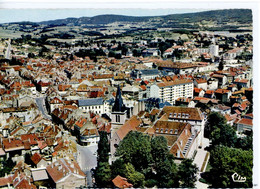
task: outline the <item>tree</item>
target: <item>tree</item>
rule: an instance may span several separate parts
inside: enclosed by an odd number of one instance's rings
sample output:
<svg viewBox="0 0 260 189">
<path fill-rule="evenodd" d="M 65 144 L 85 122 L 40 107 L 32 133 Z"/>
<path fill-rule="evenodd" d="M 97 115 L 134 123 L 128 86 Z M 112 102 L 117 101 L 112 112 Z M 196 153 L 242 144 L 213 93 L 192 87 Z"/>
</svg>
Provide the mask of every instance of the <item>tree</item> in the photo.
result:
<svg viewBox="0 0 260 189">
<path fill-rule="evenodd" d="M 247 137 L 239 138 L 237 139 L 236 148 L 240 148 L 244 150 L 253 150 L 253 132 L 251 132 L 247 135 L 245 136 Z"/>
<path fill-rule="evenodd" d="M 134 185 L 134 187 L 143 187 L 145 178 L 145 176 L 141 173 L 137 171 L 136 172 L 134 167 L 131 163 L 127 163 L 125 167 L 126 176 L 128 179 L 130 183 Z"/>
<path fill-rule="evenodd" d="M 166 138 L 162 136 L 155 136 L 151 141 L 151 145 L 152 149 L 151 151 L 154 163 L 154 168 L 156 172 L 156 177 L 158 187 L 177 187 L 178 183 L 176 177 L 177 173 L 177 169 L 176 165 L 173 160 L 174 160 L 173 156 L 169 153 L 169 151 Z"/>
<path fill-rule="evenodd" d="M 108 162 L 100 162 L 97 167 L 95 171 L 95 180 L 98 187 L 107 187 L 111 186 L 111 170 L 110 166 Z"/>
<path fill-rule="evenodd" d="M 253 158 L 253 154 L 252 150 L 248 150 L 248 151 L 240 149 L 225 147 L 227 146 L 216 146 L 211 150 L 210 163 L 212 167 L 210 171 L 210 176 L 212 177 L 210 180 L 212 187 L 223 188 L 229 187 L 232 188 L 251 188 L 252 186 L 252 176 Z M 242 177 L 246 177 L 246 181 L 244 182 L 233 182 L 232 175 L 236 173 Z"/>
<path fill-rule="evenodd" d="M 31 159 L 31 154 L 27 152 L 24 156 L 24 162 L 29 165 L 34 165 L 33 161 Z"/>
<path fill-rule="evenodd" d="M 108 162 L 109 158 L 109 153 L 110 151 L 109 144 L 107 136 L 107 132 L 103 131 L 101 131 L 100 133 L 99 131 L 100 139 L 98 145 L 97 156 L 98 162 Z"/>
<path fill-rule="evenodd" d="M 111 169 L 112 173 L 112 178 L 114 178 L 118 175 L 123 176 L 121 177 L 126 177 L 125 172 L 125 165 L 124 161 L 120 158 L 116 160 L 112 163 Z"/>
<path fill-rule="evenodd" d="M 212 145 L 222 145 L 230 147 L 235 147 L 237 141 L 237 137 L 235 132 L 233 128 L 228 124 L 222 124 L 224 125 L 219 125 L 219 127 L 215 126 L 213 128 L 215 129 L 211 132 L 210 137 L 212 141 Z"/>
<path fill-rule="evenodd" d="M 206 138 L 210 138 L 210 135 L 213 130 L 214 130 L 214 126 L 219 127 L 222 125 L 226 124 L 226 121 L 225 117 L 220 114 L 216 112 L 211 112 L 208 116 L 207 121 L 205 127 L 204 135 Z"/>
<path fill-rule="evenodd" d="M 9 174 L 15 165 L 15 163 L 10 159 L 12 158 L 10 158 L 6 160 L 6 158 L 4 158 L 4 159 L 0 161 L 0 177 L 4 177 L 6 175 L 4 174 Z"/>
<path fill-rule="evenodd" d="M 221 57 L 221 59 L 219 63 L 218 69 L 221 70 L 225 69 L 224 68 L 224 64 L 223 57 Z"/>
<path fill-rule="evenodd" d="M 109 158 L 109 145 L 107 135 L 108 134 L 104 131 L 102 131 L 98 134 L 100 135 L 100 139 L 98 144 L 97 157 L 98 164 L 95 171 L 95 180 L 98 186 L 101 187 L 108 187 L 111 183 L 111 170 L 110 166 L 108 162 Z"/>
<path fill-rule="evenodd" d="M 183 187 L 192 187 L 196 186 L 194 185 L 197 179 L 196 180 L 196 175 L 198 171 L 198 170 L 197 166 L 193 164 L 191 159 L 184 159 L 181 163 L 178 168 L 178 173 L 180 180 L 180 186 Z"/>
<path fill-rule="evenodd" d="M 147 135 L 142 134 L 144 133 L 134 131 L 130 131 L 126 136 L 119 144 L 119 146 L 116 152 L 116 156 L 120 156 L 124 161 L 126 163 L 131 163 L 137 170 L 141 172 L 145 171 L 153 161 L 151 153 L 151 148 L 150 137 Z"/>
</svg>

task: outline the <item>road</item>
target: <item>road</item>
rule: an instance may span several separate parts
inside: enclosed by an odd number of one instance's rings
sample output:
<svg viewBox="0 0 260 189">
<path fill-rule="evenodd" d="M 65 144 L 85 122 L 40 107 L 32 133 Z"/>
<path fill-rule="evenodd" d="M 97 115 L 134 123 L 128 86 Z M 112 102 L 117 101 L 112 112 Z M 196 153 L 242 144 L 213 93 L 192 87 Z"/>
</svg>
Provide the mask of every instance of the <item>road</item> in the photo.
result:
<svg viewBox="0 0 260 189">
<path fill-rule="evenodd" d="M 201 172 L 202 174 L 201 170 L 207 151 L 205 149 L 208 145 L 209 147 L 209 141 L 208 139 L 203 137 L 202 142 L 202 148 L 197 150 L 197 153 L 193 161 L 194 165 L 195 163 L 199 169 L 198 178 L 196 179 L 198 179 L 195 183 L 196 188 L 202 188 L 200 189 L 208 188 L 208 185 L 200 182 L 199 180 L 200 176 Z"/>
<path fill-rule="evenodd" d="M 77 160 L 79 164 L 82 171 L 86 174 L 87 178 L 87 186 L 89 187 L 93 187 L 93 183 L 92 180 L 93 176 L 91 172 L 91 169 L 96 167 L 97 165 L 97 157 L 96 152 L 98 147 L 96 146 L 98 145 L 85 146 L 81 146 L 77 144 L 78 156 Z"/>
<path fill-rule="evenodd" d="M 11 57 L 10 58 L 11 51 L 11 47 L 10 40 L 7 41 L 8 46 L 6 52 L 6 59 L 9 59 L 10 61 Z"/>
<path fill-rule="evenodd" d="M 51 116 L 48 114 L 46 108 L 44 99 L 46 98 L 44 97 L 37 97 L 39 98 L 35 98 L 35 100 L 39 110 L 40 110 L 42 114 L 45 119 L 52 120 Z"/>
</svg>

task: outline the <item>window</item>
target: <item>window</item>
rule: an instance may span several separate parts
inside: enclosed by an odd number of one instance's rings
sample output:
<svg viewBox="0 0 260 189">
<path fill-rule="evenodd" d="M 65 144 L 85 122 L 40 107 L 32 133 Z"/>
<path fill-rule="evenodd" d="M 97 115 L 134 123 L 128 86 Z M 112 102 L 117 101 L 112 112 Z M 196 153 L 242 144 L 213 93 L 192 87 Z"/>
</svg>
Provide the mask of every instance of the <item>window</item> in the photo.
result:
<svg viewBox="0 0 260 189">
<path fill-rule="evenodd" d="M 120 115 L 116 115 L 116 122 L 120 122 Z"/>
</svg>

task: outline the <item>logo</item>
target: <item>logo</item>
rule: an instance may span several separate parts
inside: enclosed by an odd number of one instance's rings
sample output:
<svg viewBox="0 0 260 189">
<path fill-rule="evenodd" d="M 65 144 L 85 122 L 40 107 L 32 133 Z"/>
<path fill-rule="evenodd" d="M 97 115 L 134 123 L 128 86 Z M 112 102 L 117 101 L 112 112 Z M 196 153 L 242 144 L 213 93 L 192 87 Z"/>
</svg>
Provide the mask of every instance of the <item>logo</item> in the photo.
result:
<svg viewBox="0 0 260 189">
<path fill-rule="evenodd" d="M 233 182 L 245 182 L 246 181 L 246 177 L 243 177 L 239 175 L 239 174 L 235 172 L 232 176 Z"/>
</svg>

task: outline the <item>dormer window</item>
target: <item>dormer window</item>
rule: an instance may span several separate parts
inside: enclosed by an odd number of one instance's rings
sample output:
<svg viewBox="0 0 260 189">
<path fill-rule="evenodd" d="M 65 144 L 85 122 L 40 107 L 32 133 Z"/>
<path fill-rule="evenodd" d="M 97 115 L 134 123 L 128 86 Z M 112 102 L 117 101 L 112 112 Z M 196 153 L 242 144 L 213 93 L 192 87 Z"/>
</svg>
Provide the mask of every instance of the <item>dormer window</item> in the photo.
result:
<svg viewBox="0 0 260 189">
<path fill-rule="evenodd" d="M 159 128 L 156 128 L 156 132 L 158 133 L 159 132 Z"/>
<path fill-rule="evenodd" d="M 174 117 L 178 116 L 177 115 L 177 113 L 174 113 Z"/>
<path fill-rule="evenodd" d="M 173 129 L 171 129 L 170 132 L 171 135 L 173 133 Z"/>
<path fill-rule="evenodd" d="M 185 118 L 185 113 L 182 113 L 182 118 Z"/>
<path fill-rule="evenodd" d="M 189 118 L 189 114 L 186 114 L 186 118 Z"/>
<path fill-rule="evenodd" d="M 163 133 L 163 127 L 160 132 Z"/>
<path fill-rule="evenodd" d="M 168 129 L 165 129 L 165 133 L 168 133 Z"/>
<path fill-rule="evenodd" d="M 175 129 L 175 130 L 174 134 L 178 134 L 178 129 Z"/>
<path fill-rule="evenodd" d="M 182 117 L 181 116 L 181 113 L 178 113 L 178 118 Z"/>
</svg>

